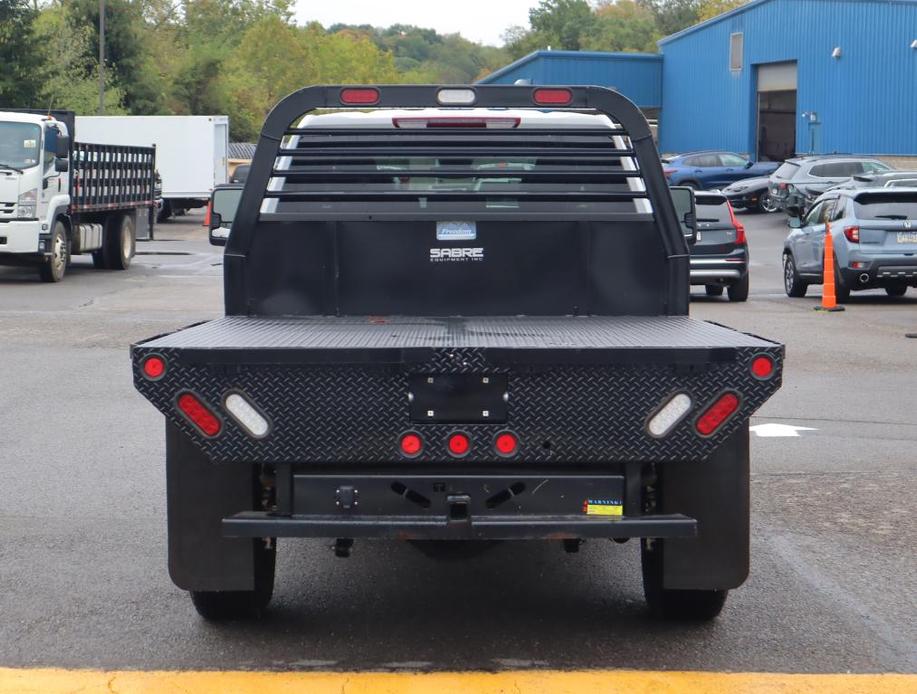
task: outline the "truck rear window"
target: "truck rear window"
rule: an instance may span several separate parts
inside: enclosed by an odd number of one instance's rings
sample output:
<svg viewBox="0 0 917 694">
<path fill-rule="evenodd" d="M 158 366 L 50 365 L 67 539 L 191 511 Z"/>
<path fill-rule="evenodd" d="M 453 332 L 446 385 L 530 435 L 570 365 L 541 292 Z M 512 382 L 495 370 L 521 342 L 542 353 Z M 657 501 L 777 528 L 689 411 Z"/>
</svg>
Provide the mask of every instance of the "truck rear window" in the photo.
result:
<svg viewBox="0 0 917 694">
<path fill-rule="evenodd" d="M 477 127 L 473 125 L 425 127 L 337 127 L 300 129 L 284 141 L 261 213 L 271 214 L 346 211 L 361 208 L 372 211 L 473 213 L 477 211 L 534 212 L 547 208 L 557 212 L 651 214 L 651 207 L 627 137 L 597 121 L 596 128 Z"/>
<path fill-rule="evenodd" d="M 857 218 L 863 220 L 898 219 L 902 220 L 907 219 L 912 220 L 917 219 L 917 192 L 891 194 L 879 193 L 868 193 L 857 196 L 855 200 L 855 213 Z"/>
</svg>

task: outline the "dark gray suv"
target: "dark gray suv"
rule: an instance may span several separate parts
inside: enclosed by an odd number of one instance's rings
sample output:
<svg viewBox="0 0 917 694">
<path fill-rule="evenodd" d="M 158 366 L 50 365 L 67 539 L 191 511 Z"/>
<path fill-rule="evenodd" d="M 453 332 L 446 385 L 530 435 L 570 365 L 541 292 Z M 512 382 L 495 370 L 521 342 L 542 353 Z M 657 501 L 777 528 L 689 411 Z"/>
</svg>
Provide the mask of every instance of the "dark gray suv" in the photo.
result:
<svg viewBox="0 0 917 694">
<path fill-rule="evenodd" d="M 805 208 L 826 190 L 846 181 L 857 175 L 877 173 L 891 170 L 890 166 L 873 158 L 832 155 L 791 158 L 785 161 L 770 177 L 769 189 L 771 200 L 782 209 L 792 206 Z"/>
<path fill-rule="evenodd" d="M 748 248 L 744 226 L 738 221 L 728 200 L 722 193 L 697 191 L 695 195 L 697 228 L 696 240 L 691 249 L 690 274 L 691 285 L 704 285 L 708 296 L 721 296 L 725 288 L 731 301 L 746 301 L 749 293 L 748 258 Z"/>
</svg>

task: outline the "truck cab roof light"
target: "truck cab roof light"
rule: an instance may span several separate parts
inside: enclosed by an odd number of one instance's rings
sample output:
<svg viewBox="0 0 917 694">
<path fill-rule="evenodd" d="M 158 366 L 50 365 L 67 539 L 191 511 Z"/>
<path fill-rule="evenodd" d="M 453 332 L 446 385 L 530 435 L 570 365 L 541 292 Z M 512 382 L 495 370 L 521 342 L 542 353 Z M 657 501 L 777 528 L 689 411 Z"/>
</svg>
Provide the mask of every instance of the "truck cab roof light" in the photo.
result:
<svg viewBox="0 0 917 694">
<path fill-rule="evenodd" d="M 685 393 L 678 393 L 672 397 L 651 416 L 647 423 L 647 431 L 655 438 L 661 438 L 670 434 L 689 412 L 693 406 L 693 400 Z"/>
<path fill-rule="evenodd" d="M 695 428 L 700 435 L 706 437 L 711 436 L 738 411 L 740 403 L 738 394 L 731 392 L 726 392 L 717 398 L 703 413 L 696 421 Z"/>
<path fill-rule="evenodd" d="M 268 421 L 255 406 L 240 393 L 232 391 L 224 399 L 224 407 L 238 425 L 250 435 L 255 438 L 264 438 L 270 432 L 270 425 Z"/>
<path fill-rule="evenodd" d="M 520 123 L 520 118 L 516 117 L 466 117 L 444 116 L 442 117 L 396 117 L 392 119 L 394 127 L 401 129 L 445 128 L 516 128 Z"/>
<path fill-rule="evenodd" d="M 349 105 L 360 105 L 364 106 L 377 104 L 380 99 L 380 93 L 378 89 L 370 87 L 371 88 L 345 88 L 340 91 L 340 100 L 342 104 Z"/>
<path fill-rule="evenodd" d="M 546 106 L 566 106 L 573 102 L 573 94 L 571 90 L 564 88 L 538 88 L 533 91 L 532 99 L 535 104 Z"/>
<path fill-rule="evenodd" d="M 176 402 L 178 408 L 193 425 L 204 435 L 211 438 L 219 435 L 222 429 L 222 422 L 206 404 L 194 394 L 188 391 L 179 394 Z"/>
<path fill-rule="evenodd" d="M 438 102 L 442 105 L 456 106 L 461 105 L 468 106 L 474 104 L 476 100 L 476 95 L 474 89 L 460 88 L 446 88 L 438 90 L 436 97 Z"/>
</svg>

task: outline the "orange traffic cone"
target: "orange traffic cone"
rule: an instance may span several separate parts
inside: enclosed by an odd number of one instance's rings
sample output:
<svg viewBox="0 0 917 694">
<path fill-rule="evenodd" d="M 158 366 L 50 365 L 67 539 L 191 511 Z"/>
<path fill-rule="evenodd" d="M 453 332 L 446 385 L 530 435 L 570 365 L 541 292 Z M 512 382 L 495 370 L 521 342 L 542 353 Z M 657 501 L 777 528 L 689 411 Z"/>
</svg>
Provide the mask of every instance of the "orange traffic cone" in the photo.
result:
<svg viewBox="0 0 917 694">
<path fill-rule="evenodd" d="M 836 299 L 835 274 L 833 244 L 833 239 L 831 232 L 830 223 L 826 223 L 824 247 L 823 280 L 823 285 L 822 302 L 820 306 L 816 306 L 815 310 L 831 312 L 844 311 L 844 307 L 837 304 Z"/>
</svg>

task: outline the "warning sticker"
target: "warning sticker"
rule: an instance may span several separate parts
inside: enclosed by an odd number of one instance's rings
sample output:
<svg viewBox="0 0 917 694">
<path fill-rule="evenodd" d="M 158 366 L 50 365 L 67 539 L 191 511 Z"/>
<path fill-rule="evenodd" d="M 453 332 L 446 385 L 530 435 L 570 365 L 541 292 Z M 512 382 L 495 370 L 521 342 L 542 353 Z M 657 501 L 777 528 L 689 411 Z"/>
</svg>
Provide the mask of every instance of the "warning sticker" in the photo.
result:
<svg viewBox="0 0 917 694">
<path fill-rule="evenodd" d="M 623 517 L 623 504 L 621 500 L 615 499 L 586 499 L 583 504 L 583 510 L 586 515 L 593 515 L 619 517 Z"/>
</svg>

